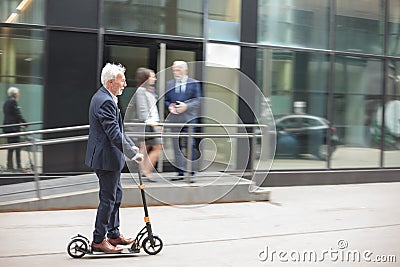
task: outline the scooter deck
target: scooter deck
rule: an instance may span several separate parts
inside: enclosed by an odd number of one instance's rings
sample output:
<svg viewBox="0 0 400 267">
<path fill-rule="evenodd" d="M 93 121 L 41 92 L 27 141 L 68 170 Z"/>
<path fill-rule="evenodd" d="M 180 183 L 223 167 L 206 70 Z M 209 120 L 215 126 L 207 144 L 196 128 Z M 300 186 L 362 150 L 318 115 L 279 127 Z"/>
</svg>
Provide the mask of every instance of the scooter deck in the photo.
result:
<svg viewBox="0 0 400 267">
<path fill-rule="evenodd" d="M 112 256 L 125 255 L 132 255 L 139 254 L 140 252 L 140 250 L 133 250 L 129 248 L 131 247 L 123 247 L 123 249 L 121 252 L 113 253 L 99 252 L 95 251 L 91 251 L 85 255 L 89 256 Z"/>
</svg>

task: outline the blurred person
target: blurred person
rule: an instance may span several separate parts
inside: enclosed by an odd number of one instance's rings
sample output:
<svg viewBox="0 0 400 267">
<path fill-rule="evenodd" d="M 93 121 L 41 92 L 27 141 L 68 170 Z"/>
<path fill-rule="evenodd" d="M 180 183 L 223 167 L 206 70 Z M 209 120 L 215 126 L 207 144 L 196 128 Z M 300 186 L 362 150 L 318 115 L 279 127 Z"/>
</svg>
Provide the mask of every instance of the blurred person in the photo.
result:
<svg viewBox="0 0 400 267">
<path fill-rule="evenodd" d="M 4 119 L 3 125 L 26 123 L 26 121 L 22 115 L 21 109 L 18 105 L 18 101 L 20 94 L 20 90 L 15 87 L 11 87 L 7 90 L 8 98 L 3 105 Z M 20 148 L 9 148 L 7 155 L 7 169 L 11 171 L 15 171 L 13 161 L 13 153 L 15 150 L 16 158 L 16 170 L 22 171 L 21 161 L 21 157 Z M 3 133 L 13 133 L 20 132 L 22 128 L 26 128 L 26 126 L 11 126 L 3 128 Z M 15 137 L 7 137 L 8 143 L 16 143 L 20 142 L 20 135 Z"/>
<path fill-rule="evenodd" d="M 102 70 L 101 77 L 101 82 L 103 86 L 94 94 L 91 100 L 89 110 L 89 124 L 90 124 L 85 163 L 89 167 L 93 168 L 99 180 L 99 204 L 96 217 L 92 246 L 93 251 L 97 251 L 109 253 L 117 253 L 122 251 L 122 248 L 117 248 L 116 245 L 128 245 L 134 242 L 134 238 L 127 238 L 120 234 L 119 228 L 120 224 L 119 215 L 119 210 L 122 199 L 122 189 L 120 179 L 121 172 L 125 162 L 124 155 L 129 159 L 134 160 L 139 163 L 142 159 L 143 155 L 137 151 L 139 150 L 132 141 L 124 133 L 121 113 L 117 106 L 118 99 L 117 96 L 122 94 L 123 90 L 127 85 L 125 75 L 125 69 L 122 65 L 118 65 L 107 63 Z"/>
<path fill-rule="evenodd" d="M 135 107 L 136 116 L 139 121 L 146 123 L 145 131 L 148 133 L 160 133 L 163 127 L 159 126 L 160 118 L 157 106 L 157 97 L 154 86 L 156 81 L 156 76 L 153 70 L 145 68 L 137 68 L 136 77 L 138 87 L 134 95 L 133 103 Z M 152 178 L 152 174 L 154 167 L 163 148 L 161 137 L 151 137 L 145 139 L 142 143 L 140 152 L 144 154 L 144 158 L 141 164 L 141 169 L 145 177 L 150 181 L 154 181 Z"/>
<path fill-rule="evenodd" d="M 166 94 L 165 95 L 165 105 L 169 113 L 167 119 L 167 121 L 172 123 L 195 124 L 199 122 L 200 100 L 201 95 L 200 82 L 194 79 L 188 77 L 188 64 L 184 61 L 174 61 L 172 67 L 174 77 L 175 78 L 167 82 Z M 184 173 L 186 169 L 185 157 L 182 150 L 185 149 L 187 152 L 187 145 L 190 141 L 192 145 L 192 159 L 187 159 L 193 161 L 197 158 L 196 151 L 197 146 L 194 138 L 179 137 L 172 139 L 174 150 L 176 168 L 178 173 L 178 177 L 171 179 L 174 181 L 179 180 L 183 180 Z M 171 131 L 187 133 L 189 129 L 186 127 L 174 127 Z M 192 177 L 194 174 L 194 164 L 192 164 L 192 170 L 190 174 Z"/>
</svg>

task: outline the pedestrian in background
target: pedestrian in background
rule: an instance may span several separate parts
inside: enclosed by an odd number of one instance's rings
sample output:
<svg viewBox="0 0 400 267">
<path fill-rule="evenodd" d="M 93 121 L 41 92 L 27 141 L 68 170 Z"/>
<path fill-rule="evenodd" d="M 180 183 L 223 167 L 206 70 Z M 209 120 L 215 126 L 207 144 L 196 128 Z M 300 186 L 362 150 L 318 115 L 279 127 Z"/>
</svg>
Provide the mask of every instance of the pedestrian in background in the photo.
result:
<svg viewBox="0 0 400 267">
<path fill-rule="evenodd" d="M 3 106 L 4 120 L 3 124 L 6 125 L 11 124 L 15 124 L 26 123 L 26 121 L 22 115 L 21 109 L 18 105 L 18 101 L 20 94 L 20 90 L 15 87 L 10 87 L 7 91 L 8 97 Z M 10 171 L 22 171 L 21 161 L 21 157 L 20 148 L 9 148 L 7 155 L 7 169 Z M 3 133 L 16 133 L 21 131 L 21 128 L 26 128 L 26 126 L 11 126 L 3 128 Z M 16 143 L 20 142 L 20 135 L 15 137 L 8 137 L 8 143 Z M 16 169 L 14 169 L 13 158 L 13 154 L 15 150 L 16 158 Z"/>
<path fill-rule="evenodd" d="M 136 78 L 138 87 L 135 93 L 132 101 L 135 108 L 136 118 L 141 122 L 146 123 L 145 132 L 148 134 L 160 133 L 163 128 L 159 125 L 160 121 L 159 112 L 157 106 L 157 97 L 154 86 L 157 79 L 153 70 L 145 68 L 138 68 L 136 72 Z M 149 181 L 153 181 L 153 171 L 163 147 L 161 137 L 146 137 L 141 144 L 141 152 L 145 156 L 141 164 L 141 169 L 144 175 Z"/>
<path fill-rule="evenodd" d="M 199 81 L 188 77 L 188 66 L 186 62 L 182 61 L 174 61 L 172 68 L 174 79 L 167 82 L 167 85 L 165 97 L 165 105 L 169 113 L 167 117 L 167 122 L 185 124 L 194 124 L 199 123 L 201 89 Z M 175 166 L 179 176 L 171 180 L 183 180 L 184 172 L 188 171 L 186 162 L 187 160 L 191 161 L 192 167 L 190 174 L 192 177 L 194 174 L 195 166 L 194 162 L 197 158 L 197 148 L 196 141 L 194 138 L 181 137 L 172 139 L 173 143 L 175 158 Z M 170 130 L 178 133 L 182 132 L 185 133 L 189 132 L 187 127 L 175 127 Z M 187 153 L 189 143 L 191 143 L 192 151 L 192 158 L 189 160 L 187 155 L 185 157 L 183 150 L 186 150 L 186 155 Z M 193 132 L 198 131 L 194 127 Z"/>
</svg>

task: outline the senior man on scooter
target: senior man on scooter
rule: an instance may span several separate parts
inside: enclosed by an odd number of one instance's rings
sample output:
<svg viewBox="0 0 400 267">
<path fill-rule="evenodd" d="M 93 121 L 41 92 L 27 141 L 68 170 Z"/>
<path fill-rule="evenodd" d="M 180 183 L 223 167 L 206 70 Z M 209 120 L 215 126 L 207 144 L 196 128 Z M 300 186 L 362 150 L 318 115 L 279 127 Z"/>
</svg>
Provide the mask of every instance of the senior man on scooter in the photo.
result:
<svg viewBox="0 0 400 267">
<path fill-rule="evenodd" d="M 119 215 L 119 210 L 122 199 L 122 189 L 120 179 L 121 171 L 125 162 L 124 154 L 130 159 L 139 162 L 143 159 L 143 156 L 130 138 L 124 134 L 123 129 L 122 117 L 117 105 L 118 100 L 117 95 L 121 95 L 124 89 L 127 85 L 125 75 L 125 69 L 122 65 L 118 65 L 107 63 L 103 69 L 101 75 L 101 81 L 103 86 L 95 93 L 91 100 L 89 110 L 89 119 L 90 129 L 86 155 L 85 164 L 94 169 L 99 181 L 99 198 L 100 202 L 97 211 L 93 241 L 91 246 L 94 251 L 109 253 L 117 253 L 122 251 L 122 248 L 117 248 L 116 245 L 128 245 L 134 242 L 134 238 L 127 238 L 120 234 L 119 229 L 120 224 Z"/>
</svg>

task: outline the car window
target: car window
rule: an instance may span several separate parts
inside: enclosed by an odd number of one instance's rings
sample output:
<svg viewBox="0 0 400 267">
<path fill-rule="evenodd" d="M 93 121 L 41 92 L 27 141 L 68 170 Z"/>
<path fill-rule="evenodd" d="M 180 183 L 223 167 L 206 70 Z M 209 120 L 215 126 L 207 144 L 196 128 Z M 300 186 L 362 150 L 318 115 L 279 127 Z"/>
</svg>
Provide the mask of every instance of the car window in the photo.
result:
<svg viewBox="0 0 400 267">
<path fill-rule="evenodd" d="M 289 129 L 299 128 L 300 126 L 300 120 L 297 118 L 285 118 L 287 119 L 283 119 L 278 125 L 284 128 Z"/>
<path fill-rule="evenodd" d="M 310 127 L 323 126 L 323 124 L 318 120 L 311 118 L 302 118 L 302 121 L 303 127 Z"/>
</svg>

